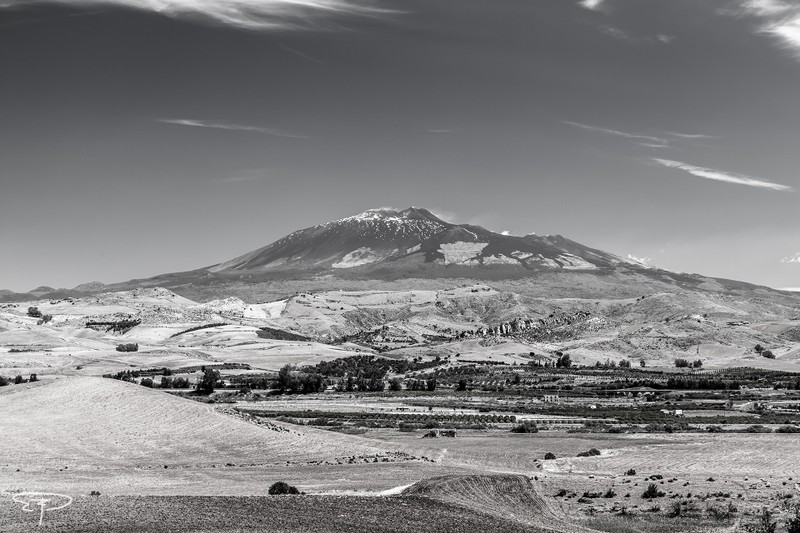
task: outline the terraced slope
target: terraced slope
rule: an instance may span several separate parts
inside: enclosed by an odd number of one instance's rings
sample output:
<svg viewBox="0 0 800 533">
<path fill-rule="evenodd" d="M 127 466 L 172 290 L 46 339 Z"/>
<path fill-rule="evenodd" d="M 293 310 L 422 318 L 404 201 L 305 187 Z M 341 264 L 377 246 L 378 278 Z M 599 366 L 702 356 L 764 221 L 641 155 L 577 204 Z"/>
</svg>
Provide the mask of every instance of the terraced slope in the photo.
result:
<svg viewBox="0 0 800 533">
<path fill-rule="evenodd" d="M 547 504 L 528 477 L 521 475 L 475 475 L 471 476 L 443 476 L 422 481 L 405 490 L 403 495 L 425 497 L 441 502 L 457 505 L 496 517 L 521 523 L 531 527 L 531 531 L 543 531 L 565 533 L 589 532 L 590 530 L 570 523 L 567 517 L 558 515 Z"/>
</svg>

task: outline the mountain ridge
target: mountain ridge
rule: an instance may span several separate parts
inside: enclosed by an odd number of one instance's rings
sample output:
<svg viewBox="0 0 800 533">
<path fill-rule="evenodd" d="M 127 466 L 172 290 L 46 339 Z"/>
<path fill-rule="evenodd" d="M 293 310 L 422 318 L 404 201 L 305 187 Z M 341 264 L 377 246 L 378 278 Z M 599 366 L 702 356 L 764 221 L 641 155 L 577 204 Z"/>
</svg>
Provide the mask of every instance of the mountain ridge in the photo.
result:
<svg viewBox="0 0 800 533">
<path fill-rule="evenodd" d="M 494 232 L 477 225 L 450 223 L 424 208 L 411 207 L 403 210 L 380 208 L 297 230 L 265 246 L 223 262 L 201 268 L 108 284 L 93 282 L 45 293 L 0 291 L 0 302 L 8 302 L 79 297 L 97 293 L 163 286 L 188 298 L 204 301 L 222 297 L 235 296 L 252 302 L 283 298 L 300 291 L 358 290 L 392 286 L 399 290 L 410 287 L 444 288 L 463 283 L 468 284 L 490 282 L 499 287 L 512 287 L 529 295 L 551 298 L 596 298 L 631 296 L 657 292 L 694 291 L 735 294 L 744 297 L 766 297 L 783 300 L 796 300 L 799 295 L 745 282 L 665 270 L 587 246 L 559 235 L 538 236 L 534 233 L 518 236 Z"/>
</svg>

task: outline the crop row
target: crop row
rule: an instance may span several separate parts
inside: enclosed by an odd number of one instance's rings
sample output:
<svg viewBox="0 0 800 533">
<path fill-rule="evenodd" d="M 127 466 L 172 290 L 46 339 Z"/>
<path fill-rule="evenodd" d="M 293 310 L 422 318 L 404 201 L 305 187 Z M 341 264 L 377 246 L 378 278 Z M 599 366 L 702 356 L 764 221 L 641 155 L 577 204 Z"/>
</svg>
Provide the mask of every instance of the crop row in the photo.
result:
<svg viewBox="0 0 800 533">
<path fill-rule="evenodd" d="M 362 420 L 391 420 L 417 422 L 426 422 L 430 421 L 460 423 L 511 423 L 516 422 L 516 417 L 509 415 L 479 414 L 454 414 L 432 413 L 396 413 L 374 412 L 349 412 L 308 410 L 302 411 L 280 410 L 282 411 L 248 410 L 242 411 L 253 416 L 272 418 L 280 417 L 299 418 L 316 418 Z"/>
</svg>

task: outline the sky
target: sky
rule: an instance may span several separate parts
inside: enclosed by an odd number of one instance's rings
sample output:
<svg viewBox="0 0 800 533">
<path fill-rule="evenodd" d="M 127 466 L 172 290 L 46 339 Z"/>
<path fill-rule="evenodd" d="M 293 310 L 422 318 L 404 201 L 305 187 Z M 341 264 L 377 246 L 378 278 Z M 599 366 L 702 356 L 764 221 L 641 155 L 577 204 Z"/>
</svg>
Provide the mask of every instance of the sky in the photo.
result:
<svg viewBox="0 0 800 533">
<path fill-rule="evenodd" d="M 22 291 L 41 285 L 68 287 L 94 280 L 108 283 L 213 265 L 270 243 L 295 230 L 380 207 L 425 207 L 453 222 L 478 224 L 497 232 L 556 234 L 623 256 L 637 257 L 659 267 L 780 287 L 800 287 L 800 226 L 798 222 L 800 131 L 800 9 L 796 1 L 762 0 L 253 0 L 0 0 L 0 288 Z"/>
</svg>

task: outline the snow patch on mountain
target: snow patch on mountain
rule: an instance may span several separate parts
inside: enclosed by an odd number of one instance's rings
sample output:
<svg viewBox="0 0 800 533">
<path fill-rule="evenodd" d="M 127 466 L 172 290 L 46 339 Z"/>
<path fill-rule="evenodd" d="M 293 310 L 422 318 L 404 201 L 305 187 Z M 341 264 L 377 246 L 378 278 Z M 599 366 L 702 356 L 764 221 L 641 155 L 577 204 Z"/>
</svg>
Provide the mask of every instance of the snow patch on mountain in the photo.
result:
<svg viewBox="0 0 800 533">
<path fill-rule="evenodd" d="M 577 256 L 570 254 L 564 254 L 557 257 L 557 260 L 562 263 L 562 267 L 566 270 L 593 270 L 598 268 L 595 265 Z"/>
<path fill-rule="evenodd" d="M 519 261 L 517 259 L 500 254 L 485 256 L 483 259 L 483 265 L 499 265 L 506 264 L 519 265 Z"/>
<path fill-rule="evenodd" d="M 472 259 L 476 259 L 480 252 L 490 243 L 480 242 L 471 243 L 471 242 L 458 241 L 453 243 L 444 243 L 440 245 L 439 252 L 443 254 L 445 265 L 454 264 L 464 264 Z"/>
<path fill-rule="evenodd" d="M 337 269 L 352 268 L 373 263 L 383 259 L 383 256 L 376 254 L 370 247 L 361 247 L 347 254 L 338 262 L 332 264 L 331 266 Z"/>
</svg>

